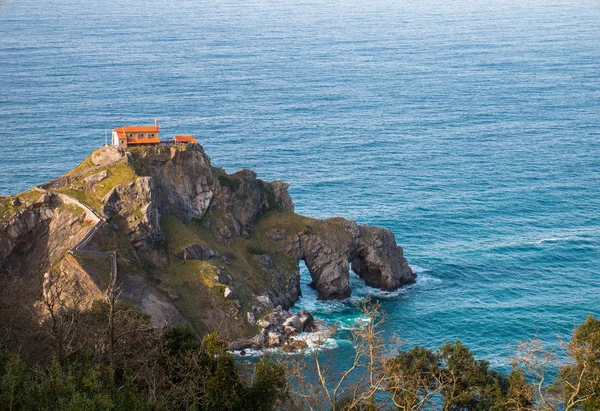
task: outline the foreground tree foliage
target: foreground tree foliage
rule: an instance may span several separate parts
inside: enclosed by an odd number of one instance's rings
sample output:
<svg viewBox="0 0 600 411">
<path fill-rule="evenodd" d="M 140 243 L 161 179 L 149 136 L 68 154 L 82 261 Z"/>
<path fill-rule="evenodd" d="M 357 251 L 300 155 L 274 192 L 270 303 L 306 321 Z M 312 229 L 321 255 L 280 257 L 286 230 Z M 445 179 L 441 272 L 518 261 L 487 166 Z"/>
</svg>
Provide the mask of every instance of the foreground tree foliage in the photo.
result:
<svg viewBox="0 0 600 411">
<path fill-rule="evenodd" d="M 46 346 L 47 356 L 40 355 L 36 349 L 36 361 L 26 364 L 17 351 L 11 353 L 0 345 L 0 410 L 169 410 L 173 409 L 220 410 L 271 410 L 287 398 L 287 382 L 283 367 L 266 360 L 259 361 L 249 372 L 236 363 L 234 356 L 227 351 L 227 344 L 215 333 L 209 334 L 200 341 L 190 326 L 159 329 L 152 326 L 150 318 L 132 306 L 107 298 L 107 301 L 96 301 L 89 310 L 82 311 L 53 305 L 49 316 L 38 329 L 38 342 Z M 23 343 L 35 341 L 29 339 L 20 341 L 23 353 L 31 348 Z"/>
<path fill-rule="evenodd" d="M 262 359 L 251 366 L 240 362 L 228 351 L 226 342 L 213 332 L 200 340 L 190 326 L 158 329 L 152 326 L 149 317 L 111 295 L 104 301 L 96 301 L 89 310 L 68 309 L 61 305 L 59 295 L 48 293 L 47 307 L 49 314 L 40 325 L 27 325 L 27 332 L 15 332 L 13 318 L 0 306 L 0 410 L 286 410 L 291 409 L 372 411 L 381 409 L 458 411 L 483 410 L 506 411 L 511 410 L 600 410 L 600 321 L 590 316 L 576 331 L 562 354 L 547 350 L 536 340 L 522 344 L 516 352 L 512 371 L 506 376 L 490 369 L 488 361 L 478 359 L 459 340 L 448 342 L 434 350 L 418 346 L 408 350 L 397 350 L 402 344 L 384 339 L 380 325 L 386 320 L 378 304 L 365 304 L 364 309 L 365 318 L 353 329 L 354 356 L 349 367 L 334 374 L 321 347 L 333 331 L 327 333 L 303 355 L 277 360 Z M 14 306 L 5 304 L 5 308 L 14 312 Z"/>
<path fill-rule="evenodd" d="M 434 351 L 421 347 L 416 347 L 409 351 L 403 352 L 386 363 L 386 371 L 388 378 L 387 388 L 391 394 L 394 403 L 400 410 L 411 410 L 426 409 L 434 404 L 442 410 L 508 410 L 529 409 L 532 405 L 530 395 L 520 395 L 523 391 L 530 392 L 523 371 L 515 369 L 506 377 L 490 369 L 487 361 L 475 359 L 471 351 L 458 340 L 453 344 L 448 342 Z"/>
</svg>

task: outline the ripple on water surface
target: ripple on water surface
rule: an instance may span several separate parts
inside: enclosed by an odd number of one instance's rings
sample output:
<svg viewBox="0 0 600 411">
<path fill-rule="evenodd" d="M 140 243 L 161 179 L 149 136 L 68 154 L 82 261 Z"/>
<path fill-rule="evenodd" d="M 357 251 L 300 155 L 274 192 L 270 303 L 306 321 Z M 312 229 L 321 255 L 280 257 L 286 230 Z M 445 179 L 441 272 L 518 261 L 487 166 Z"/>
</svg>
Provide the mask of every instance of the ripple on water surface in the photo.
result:
<svg viewBox="0 0 600 411">
<path fill-rule="evenodd" d="M 415 284 L 395 293 L 375 293 L 390 317 L 384 329 L 410 343 L 433 347 L 455 337 L 498 365 L 506 364 L 512 351 L 508 346 L 536 336 L 552 344 L 559 332 L 565 336 L 590 313 L 599 315 L 600 229 L 600 41 L 600 5 L 594 0 L 485 2 L 416 0 L 266 2 L 206 1 L 66 1 L 43 7 L 31 0 L 0 4 L 0 195 L 16 193 L 68 171 L 104 141 L 104 132 L 120 125 L 149 123 L 158 115 L 164 137 L 186 132 L 197 136 L 216 164 L 230 171 L 252 167 L 261 178 L 289 180 L 298 212 L 317 218 L 338 215 L 391 228 L 419 276 Z M 360 315 L 358 304 L 370 291 L 353 275 L 353 296 L 344 302 L 316 302 L 304 272 L 301 306 L 315 312 L 317 316 L 347 327 Z"/>
</svg>

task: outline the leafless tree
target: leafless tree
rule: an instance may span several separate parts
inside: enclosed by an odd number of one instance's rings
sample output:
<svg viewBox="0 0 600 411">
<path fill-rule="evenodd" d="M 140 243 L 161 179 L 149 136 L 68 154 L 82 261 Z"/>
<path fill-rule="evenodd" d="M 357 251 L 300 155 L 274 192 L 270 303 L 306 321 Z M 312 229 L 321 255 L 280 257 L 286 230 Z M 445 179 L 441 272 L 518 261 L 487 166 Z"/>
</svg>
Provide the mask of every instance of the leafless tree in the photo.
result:
<svg viewBox="0 0 600 411">
<path fill-rule="evenodd" d="M 311 347 L 306 350 L 309 355 L 296 360 L 289 361 L 288 372 L 294 383 L 291 388 L 291 393 L 294 400 L 294 406 L 299 409 L 319 410 L 326 408 L 333 411 L 357 409 L 361 407 L 367 407 L 374 410 L 383 408 L 389 403 L 389 399 L 376 400 L 376 393 L 386 390 L 386 379 L 383 367 L 386 357 L 388 345 L 385 341 L 382 334 L 381 325 L 385 320 L 380 304 L 367 301 L 362 307 L 365 318 L 358 321 L 351 333 L 352 342 L 355 348 L 352 362 L 342 373 L 335 376 L 331 373 L 332 367 L 326 364 L 322 356 L 325 342 L 337 331 L 334 327 L 323 332 L 322 337 Z"/>
</svg>

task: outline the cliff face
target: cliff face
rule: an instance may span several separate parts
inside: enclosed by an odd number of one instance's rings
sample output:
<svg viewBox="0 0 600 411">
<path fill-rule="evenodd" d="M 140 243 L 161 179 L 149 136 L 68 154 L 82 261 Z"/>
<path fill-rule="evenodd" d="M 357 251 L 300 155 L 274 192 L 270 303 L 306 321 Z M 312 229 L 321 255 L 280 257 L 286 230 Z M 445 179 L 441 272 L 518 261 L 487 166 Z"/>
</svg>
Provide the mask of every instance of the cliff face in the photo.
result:
<svg viewBox="0 0 600 411">
<path fill-rule="evenodd" d="M 117 252 L 118 281 L 125 298 L 153 315 L 155 321 L 190 322 L 202 332 L 218 327 L 231 337 L 249 336 L 259 329 L 255 324 L 280 305 L 286 310 L 296 302 L 300 294 L 298 262 L 304 259 L 312 277 L 312 283 L 322 299 L 343 298 L 350 296 L 349 277 L 350 267 L 371 286 L 386 290 L 392 290 L 414 281 L 414 276 L 390 230 L 364 226 L 340 218 L 316 220 L 295 214 L 287 184 L 280 181 L 263 182 L 249 169 L 229 175 L 214 166 L 199 145 L 170 147 L 150 147 L 131 149 L 124 156 L 110 146 L 98 150 L 70 173 L 42 186 L 40 190 L 1 200 L 0 249 L 0 280 L 12 277 L 29 278 L 43 299 L 43 279 L 68 273 L 74 278 L 71 295 L 98 297 L 105 286 L 106 268 L 102 253 Z"/>
<path fill-rule="evenodd" d="M 65 258 L 67 251 L 84 238 L 87 233 L 96 224 L 96 218 L 85 210 L 73 204 L 68 197 L 59 194 L 47 193 L 34 189 L 13 198 L 3 199 L 0 209 L 2 214 L 0 222 L 0 296 L 7 283 L 17 281 L 21 283 L 19 303 L 33 306 L 43 299 L 43 283 L 48 281 L 51 272 L 63 270 L 69 274 L 69 286 L 65 290 L 69 302 L 77 301 L 83 307 L 87 306 L 95 299 L 102 296 L 98 289 L 88 278 L 87 274 L 70 270 L 65 265 L 69 265 Z"/>
</svg>

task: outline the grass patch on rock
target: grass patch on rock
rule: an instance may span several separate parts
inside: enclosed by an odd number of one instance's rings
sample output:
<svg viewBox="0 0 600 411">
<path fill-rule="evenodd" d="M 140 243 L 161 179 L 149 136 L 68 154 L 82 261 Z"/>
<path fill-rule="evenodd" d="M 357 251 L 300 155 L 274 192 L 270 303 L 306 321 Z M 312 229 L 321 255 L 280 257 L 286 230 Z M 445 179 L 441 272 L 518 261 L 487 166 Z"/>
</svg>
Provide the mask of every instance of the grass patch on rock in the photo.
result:
<svg viewBox="0 0 600 411">
<path fill-rule="evenodd" d="M 0 199 L 0 221 L 10 218 L 14 214 L 23 210 L 41 197 L 43 193 L 35 189 L 31 189 L 20 194 Z M 17 204 L 13 206 L 13 202 L 17 199 Z"/>
</svg>

